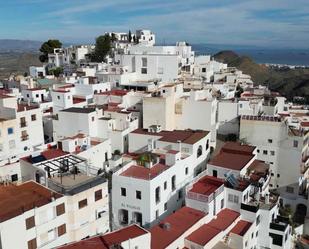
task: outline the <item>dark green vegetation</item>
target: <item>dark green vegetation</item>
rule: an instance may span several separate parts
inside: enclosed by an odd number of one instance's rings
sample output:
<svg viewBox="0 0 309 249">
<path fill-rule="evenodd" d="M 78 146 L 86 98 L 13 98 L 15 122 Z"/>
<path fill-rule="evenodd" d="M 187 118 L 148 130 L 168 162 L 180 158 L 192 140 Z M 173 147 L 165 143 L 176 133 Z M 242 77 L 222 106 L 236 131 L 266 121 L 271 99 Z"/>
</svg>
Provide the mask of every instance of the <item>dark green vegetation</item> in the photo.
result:
<svg viewBox="0 0 309 249">
<path fill-rule="evenodd" d="M 108 34 L 106 34 L 96 38 L 96 44 L 95 51 L 91 54 L 89 56 L 92 62 L 103 62 L 108 54 L 110 54 L 112 47 L 112 42 L 116 39 L 113 33 L 111 38 Z"/>
<path fill-rule="evenodd" d="M 47 62 L 48 60 L 48 54 L 53 53 L 55 48 L 60 48 L 62 47 L 62 43 L 58 40 L 49 40 L 45 42 L 41 45 L 40 52 L 43 53 L 39 56 L 39 60 L 42 62 Z"/>
<path fill-rule="evenodd" d="M 296 96 L 300 96 L 305 98 L 307 103 L 309 103 L 309 69 L 291 69 L 287 68 L 281 69 L 269 68 L 264 65 L 260 65 L 256 63 L 250 58 L 246 56 L 240 56 L 235 53 L 231 51 L 223 51 L 214 55 L 214 58 L 219 61 L 226 63 L 232 67 L 236 67 L 241 70 L 246 74 L 250 75 L 255 83 L 269 86 L 270 90 L 277 91 L 290 100 Z"/>
</svg>

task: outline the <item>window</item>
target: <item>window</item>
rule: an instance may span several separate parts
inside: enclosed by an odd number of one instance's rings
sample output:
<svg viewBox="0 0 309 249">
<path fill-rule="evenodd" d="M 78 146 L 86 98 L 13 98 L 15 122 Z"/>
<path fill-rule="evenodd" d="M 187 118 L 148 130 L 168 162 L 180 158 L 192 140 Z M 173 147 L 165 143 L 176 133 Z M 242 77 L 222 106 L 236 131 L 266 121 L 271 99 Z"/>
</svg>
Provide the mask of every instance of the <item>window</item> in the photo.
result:
<svg viewBox="0 0 309 249">
<path fill-rule="evenodd" d="M 26 224 L 26 228 L 27 230 L 33 228 L 35 225 L 35 220 L 34 216 L 32 216 L 30 217 L 25 220 Z"/>
<path fill-rule="evenodd" d="M 28 243 L 28 249 L 37 249 L 37 245 L 36 238 L 33 239 L 29 241 L 28 241 L 27 245 Z"/>
<path fill-rule="evenodd" d="M 31 114 L 31 119 L 32 121 L 36 121 L 36 115 L 34 113 L 32 116 Z"/>
<path fill-rule="evenodd" d="M 147 58 L 142 58 L 142 67 L 147 67 Z"/>
<path fill-rule="evenodd" d="M 274 141 L 272 139 L 268 139 L 268 143 L 272 143 Z"/>
<path fill-rule="evenodd" d="M 201 144 L 198 148 L 197 153 L 197 158 L 199 158 L 202 154 L 202 147 Z"/>
<path fill-rule="evenodd" d="M 126 196 L 126 188 L 121 188 L 121 196 Z"/>
<path fill-rule="evenodd" d="M 164 190 L 168 189 L 167 188 L 167 181 L 165 181 L 164 184 Z"/>
<path fill-rule="evenodd" d="M 209 138 L 206 143 L 206 152 L 208 150 L 209 146 Z"/>
<path fill-rule="evenodd" d="M 36 98 L 40 97 L 39 96 L 39 94 L 36 94 Z"/>
<path fill-rule="evenodd" d="M 298 147 L 298 142 L 299 141 L 295 140 L 293 142 L 293 147 L 296 148 Z"/>
<path fill-rule="evenodd" d="M 141 74 L 147 74 L 147 68 L 141 68 Z"/>
<path fill-rule="evenodd" d="M 156 203 L 159 203 L 160 201 L 160 187 L 157 187 L 155 190 L 155 199 Z"/>
<path fill-rule="evenodd" d="M 258 237 L 258 231 L 256 231 L 256 237 Z"/>
<path fill-rule="evenodd" d="M 241 109 L 243 106 L 243 104 L 238 105 L 240 106 Z"/>
<path fill-rule="evenodd" d="M 176 176 L 174 175 L 171 179 L 172 192 L 173 191 L 176 189 Z"/>
<path fill-rule="evenodd" d="M 277 174 L 277 177 L 280 178 L 280 174 Z"/>
<path fill-rule="evenodd" d="M 59 237 L 65 234 L 66 232 L 66 224 L 64 224 L 60 226 L 57 228 L 58 233 L 58 237 Z"/>
<path fill-rule="evenodd" d="M 164 203 L 164 211 L 168 210 L 167 209 L 167 203 L 168 202 Z"/>
<path fill-rule="evenodd" d="M 239 202 L 239 197 L 236 195 L 229 194 L 228 197 L 228 201 L 231 202 L 238 204 Z"/>
<path fill-rule="evenodd" d="M 14 149 L 16 147 L 15 142 L 15 140 L 10 140 L 9 143 L 9 147 L 10 149 Z"/>
<path fill-rule="evenodd" d="M 10 135 L 14 133 L 14 129 L 11 127 L 7 129 L 8 135 Z"/>
<path fill-rule="evenodd" d="M 221 199 L 221 209 L 225 208 L 224 207 L 224 199 Z"/>
<path fill-rule="evenodd" d="M 101 189 L 96 191 L 95 192 L 95 201 L 101 200 L 102 198 L 102 190 Z"/>
<path fill-rule="evenodd" d="M 159 216 L 159 210 L 156 210 L 155 214 L 156 218 L 156 220 Z"/>
<path fill-rule="evenodd" d="M 257 153 L 261 152 L 259 151 L 261 150 L 257 149 Z"/>
<path fill-rule="evenodd" d="M 29 99 L 30 95 L 29 94 L 26 95 Z"/>
<path fill-rule="evenodd" d="M 183 196 L 183 192 L 181 188 L 178 192 L 178 200 L 181 200 Z"/>
<path fill-rule="evenodd" d="M 78 205 L 79 207 L 79 209 L 81 209 L 87 206 L 87 199 L 82 199 L 84 200 L 79 201 Z"/>
<path fill-rule="evenodd" d="M 185 174 L 188 175 L 188 167 L 186 167 L 185 170 Z"/>
<path fill-rule="evenodd" d="M 263 154 L 265 155 L 269 154 L 267 152 L 267 150 L 263 150 Z"/>
<path fill-rule="evenodd" d="M 14 182 L 18 180 L 18 174 L 15 174 L 11 175 L 11 181 Z"/>
<path fill-rule="evenodd" d="M 206 68 L 202 68 L 202 73 L 206 73 Z"/>
<path fill-rule="evenodd" d="M 258 215 L 256 219 L 256 225 L 259 225 L 260 221 L 260 215 Z"/>
<path fill-rule="evenodd" d="M 141 191 L 138 191 L 137 189 L 136 194 L 136 199 L 142 200 L 141 199 Z"/>
<path fill-rule="evenodd" d="M 234 203 L 238 203 L 239 201 L 239 197 L 235 195 L 234 196 Z"/>
<path fill-rule="evenodd" d="M 273 157 L 275 155 L 275 151 L 270 151 L 270 153 Z"/>
<path fill-rule="evenodd" d="M 56 215 L 59 216 L 65 213 L 65 204 L 63 203 L 56 206 Z"/>
<path fill-rule="evenodd" d="M 93 123 L 94 122 L 95 118 L 96 117 L 92 117 L 91 119 Z"/>
<path fill-rule="evenodd" d="M 57 99 L 60 100 L 60 96 L 57 96 Z"/>
</svg>

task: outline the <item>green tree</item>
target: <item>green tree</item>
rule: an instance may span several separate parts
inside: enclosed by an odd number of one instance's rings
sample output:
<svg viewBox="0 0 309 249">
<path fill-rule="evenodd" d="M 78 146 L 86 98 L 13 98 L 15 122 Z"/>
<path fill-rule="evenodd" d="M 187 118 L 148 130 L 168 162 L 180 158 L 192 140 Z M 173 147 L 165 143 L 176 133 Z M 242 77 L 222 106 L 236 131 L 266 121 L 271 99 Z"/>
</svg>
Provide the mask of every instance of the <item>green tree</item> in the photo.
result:
<svg viewBox="0 0 309 249">
<path fill-rule="evenodd" d="M 41 45 L 40 52 L 42 53 L 39 57 L 40 61 L 43 62 L 47 62 L 48 60 L 48 54 L 53 52 L 55 48 L 60 48 L 62 47 L 62 43 L 58 40 L 49 40 L 45 42 Z"/>
<path fill-rule="evenodd" d="M 61 67 L 56 67 L 58 68 L 53 68 L 48 70 L 48 74 L 50 75 L 54 75 L 55 77 L 59 77 L 63 72 L 63 68 Z"/>
<path fill-rule="evenodd" d="M 111 52 L 112 45 L 112 41 L 110 36 L 107 34 L 103 35 L 96 38 L 96 43 L 94 52 L 91 55 L 91 61 L 96 62 L 103 62 L 108 54 Z"/>
</svg>

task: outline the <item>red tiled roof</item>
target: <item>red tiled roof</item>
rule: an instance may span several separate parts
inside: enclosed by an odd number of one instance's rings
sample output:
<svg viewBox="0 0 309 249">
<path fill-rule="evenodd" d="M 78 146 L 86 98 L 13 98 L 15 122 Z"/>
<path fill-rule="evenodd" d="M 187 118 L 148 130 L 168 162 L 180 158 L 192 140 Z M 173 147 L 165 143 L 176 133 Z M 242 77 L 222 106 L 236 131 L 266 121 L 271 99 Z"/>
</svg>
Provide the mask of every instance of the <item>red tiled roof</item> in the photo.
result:
<svg viewBox="0 0 309 249">
<path fill-rule="evenodd" d="M 161 249 L 165 248 L 177 239 L 189 229 L 206 215 L 204 212 L 187 207 L 183 207 L 174 213 L 170 215 L 157 225 L 150 229 L 151 235 L 151 248 L 157 249 Z M 170 228 L 164 228 L 164 224 L 169 224 Z"/>
<path fill-rule="evenodd" d="M 307 121 L 303 122 L 301 122 L 301 126 L 305 127 L 309 127 L 309 122 Z"/>
<path fill-rule="evenodd" d="M 249 162 L 251 160 L 254 158 L 254 155 L 243 155 L 231 153 L 221 152 L 213 158 L 209 163 L 209 164 L 220 167 L 229 169 L 238 170 L 242 170 Z"/>
<path fill-rule="evenodd" d="M 121 172 L 121 176 L 131 177 L 139 179 L 148 180 L 150 180 L 154 178 L 160 174 L 162 172 L 169 168 L 169 167 L 163 164 L 158 163 L 150 168 L 146 168 L 148 167 L 134 165 L 130 167 L 122 173 Z"/>
<path fill-rule="evenodd" d="M 239 217 L 239 213 L 235 211 L 228 209 L 224 209 L 217 214 L 217 218 L 202 226 L 189 235 L 186 239 L 195 243 L 203 246 L 207 244 L 208 242 L 222 231 L 226 230 L 228 227 L 232 225 L 235 220 Z"/>
<path fill-rule="evenodd" d="M 121 243 L 140 236 L 147 234 L 148 232 L 140 227 L 136 225 L 132 225 L 122 229 L 112 232 L 102 236 L 99 236 L 84 240 L 60 247 L 58 248 L 63 249 L 108 249 L 115 245 L 117 245 L 121 244 Z"/>
<path fill-rule="evenodd" d="M 52 197 L 57 198 L 63 197 L 62 195 L 52 191 L 46 188 L 35 182 L 31 181 L 17 186 L 16 185 L 2 186 L 0 188 L 0 222 L 8 220 L 22 214 L 23 213 L 36 207 L 40 207 L 52 202 Z"/>
<path fill-rule="evenodd" d="M 193 130 L 181 130 L 167 131 L 163 131 L 156 133 L 152 132 L 148 132 L 148 130 L 144 129 L 137 129 L 131 133 L 149 135 L 162 137 L 158 140 L 167 142 L 176 143 L 180 141 L 186 144 L 194 144 L 203 138 L 208 135 L 209 131 Z"/>
<path fill-rule="evenodd" d="M 240 220 L 232 229 L 230 232 L 231 233 L 238 234 L 236 235 L 244 236 L 251 226 L 253 224 L 249 222 L 244 220 Z"/>
<path fill-rule="evenodd" d="M 106 244 L 109 246 L 115 245 L 128 240 L 134 238 L 144 235 L 148 233 L 149 232 L 136 225 L 132 225 L 124 228 L 117 231 L 112 232 L 103 236 L 103 238 Z"/>
<path fill-rule="evenodd" d="M 211 194 L 215 192 L 220 186 L 224 185 L 224 180 L 214 177 L 210 176 L 206 176 L 202 178 L 197 182 L 193 185 L 189 192 L 191 192 L 209 196 Z"/>
</svg>

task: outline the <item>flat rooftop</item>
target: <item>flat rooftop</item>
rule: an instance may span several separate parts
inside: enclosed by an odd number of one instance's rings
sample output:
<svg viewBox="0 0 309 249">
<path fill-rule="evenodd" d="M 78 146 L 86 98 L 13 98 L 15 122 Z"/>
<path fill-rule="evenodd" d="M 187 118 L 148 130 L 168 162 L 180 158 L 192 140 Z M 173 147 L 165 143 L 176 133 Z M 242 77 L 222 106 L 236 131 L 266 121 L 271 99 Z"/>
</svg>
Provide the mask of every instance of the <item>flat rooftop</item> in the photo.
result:
<svg viewBox="0 0 309 249">
<path fill-rule="evenodd" d="M 150 229 L 151 235 L 151 248 L 160 249 L 164 249 L 174 241 L 176 240 L 201 219 L 207 215 L 204 212 L 187 207 L 183 207 L 174 213 L 170 215 L 158 224 Z"/>
<path fill-rule="evenodd" d="M 166 131 L 154 132 L 150 132 L 146 129 L 138 129 L 131 132 L 134 134 L 148 135 L 161 137 L 158 140 L 167 142 L 176 143 L 179 141 L 186 144 L 194 144 L 205 137 L 209 134 L 209 131 L 193 130 L 182 130 Z"/>
<path fill-rule="evenodd" d="M 24 213 L 25 212 L 30 210 L 36 207 L 40 207 L 52 202 L 52 198 L 59 198 L 63 195 L 50 190 L 39 184 L 33 181 L 30 181 L 17 186 L 16 185 L 2 186 L 0 188 L 0 223 L 13 218 Z"/>
<path fill-rule="evenodd" d="M 202 178 L 197 182 L 195 183 L 189 191 L 190 192 L 196 193 L 208 196 L 215 192 L 220 186 L 224 185 L 224 180 L 214 177 L 210 176 L 206 176 Z"/>
</svg>

